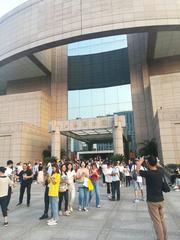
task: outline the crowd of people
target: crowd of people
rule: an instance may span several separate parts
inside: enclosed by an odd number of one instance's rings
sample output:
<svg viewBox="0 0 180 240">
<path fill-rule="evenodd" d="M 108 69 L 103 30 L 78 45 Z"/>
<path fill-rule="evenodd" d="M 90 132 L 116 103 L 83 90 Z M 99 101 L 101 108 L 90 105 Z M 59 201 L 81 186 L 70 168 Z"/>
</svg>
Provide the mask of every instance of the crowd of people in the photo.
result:
<svg viewBox="0 0 180 240">
<path fill-rule="evenodd" d="M 4 226 L 8 225 L 7 213 L 12 191 L 16 182 L 19 182 L 20 186 L 19 200 L 16 206 L 20 206 L 23 202 L 25 190 L 27 191 L 27 207 L 30 207 L 31 197 L 31 186 L 33 182 L 41 184 L 44 186 L 44 212 L 39 219 L 47 219 L 47 225 L 52 226 L 58 224 L 59 216 L 70 216 L 74 210 L 76 192 L 78 192 L 78 211 L 83 212 L 88 212 L 93 196 L 95 196 L 95 205 L 97 209 L 101 207 L 100 183 L 101 175 L 102 177 L 103 185 L 106 185 L 107 191 L 107 198 L 111 201 L 120 201 L 120 190 L 122 186 L 127 187 L 132 186 L 134 190 L 134 203 L 138 203 L 140 201 L 144 201 L 144 197 L 143 186 L 146 178 L 148 207 L 157 235 L 162 237 L 158 239 L 166 239 L 166 230 L 163 212 L 163 201 L 162 186 L 163 182 L 162 178 L 163 174 L 162 168 L 159 166 L 156 158 L 150 157 L 144 165 L 144 158 L 137 159 L 133 162 L 129 160 L 127 163 L 116 161 L 112 163 L 107 159 L 105 160 L 95 158 L 88 161 L 79 161 L 71 162 L 63 160 L 59 162 L 55 160 L 44 166 L 42 162 L 36 162 L 33 167 L 31 163 L 18 163 L 14 168 L 13 161 L 9 160 L 6 167 L 0 167 L 0 203 L 4 219 Z M 160 226 L 160 222 L 162 224 L 161 229 L 156 225 Z M 51 211 L 49 214 L 49 207 Z"/>
</svg>

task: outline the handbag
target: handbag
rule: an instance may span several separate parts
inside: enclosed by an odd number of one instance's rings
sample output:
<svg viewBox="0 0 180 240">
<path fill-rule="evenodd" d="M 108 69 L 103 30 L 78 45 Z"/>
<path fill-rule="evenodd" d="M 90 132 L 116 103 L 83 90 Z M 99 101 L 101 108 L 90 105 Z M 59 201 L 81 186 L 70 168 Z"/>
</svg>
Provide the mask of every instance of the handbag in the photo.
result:
<svg viewBox="0 0 180 240">
<path fill-rule="evenodd" d="M 89 178 L 88 180 L 88 189 L 89 191 L 93 191 L 94 189 L 94 187 L 91 180 Z"/>
<path fill-rule="evenodd" d="M 170 188 L 166 181 L 164 174 L 163 173 L 162 180 L 162 191 L 166 193 L 169 192 L 170 192 Z"/>
</svg>

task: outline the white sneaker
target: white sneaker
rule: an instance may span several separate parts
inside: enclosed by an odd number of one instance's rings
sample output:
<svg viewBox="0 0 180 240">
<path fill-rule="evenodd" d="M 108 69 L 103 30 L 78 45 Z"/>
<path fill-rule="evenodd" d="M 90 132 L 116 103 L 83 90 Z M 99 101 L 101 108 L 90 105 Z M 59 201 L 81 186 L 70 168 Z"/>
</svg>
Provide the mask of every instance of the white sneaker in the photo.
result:
<svg viewBox="0 0 180 240">
<path fill-rule="evenodd" d="M 54 219 L 52 218 L 48 220 L 47 219 L 47 223 L 54 221 Z"/>
<path fill-rule="evenodd" d="M 71 207 L 69 211 L 72 213 L 73 212 L 73 208 Z"/>
<path fill-rule="evenodd" d="M 79 207 L 78 211 L 82 211 L 81 207 L 80 209 Z"/>
<path fill-rule="evenodd" d="M 136 199 L 132 202 L 137 203 L 139 202 L 139 199 Z"/>
<path fill-rule="evenodd" d="M 57 225 L 57 221 L 55 220 L 52 221 L 47 223 L 49 226 Z"/>
<path fill-rule="evenodd" d="M 101 205 L 98 205 L 97 208 L 101 208 Z"/>
<path fill-rule="evenodd" d="M 88 212 L 88 209 L 86 208 L 82 209 L 86 212 Z"/>
<path fill-rule="evenodd" d="M 69 216 L 70 215 L 69 211 L 65 211 L 64 214 L 64 216 Z"/>
</svg>

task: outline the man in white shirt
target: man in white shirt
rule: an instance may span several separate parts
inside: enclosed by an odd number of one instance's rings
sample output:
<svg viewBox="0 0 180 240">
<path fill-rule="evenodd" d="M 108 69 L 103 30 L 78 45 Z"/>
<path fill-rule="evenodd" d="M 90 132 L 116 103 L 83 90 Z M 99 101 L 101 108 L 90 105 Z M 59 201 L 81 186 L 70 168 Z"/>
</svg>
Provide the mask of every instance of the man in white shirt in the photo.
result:
<svg viewBox="0 0 180 240">
<path fill-rule="evenodd" d="M 117 165 L 117 162 L 114 162 L 112 170 L 112 199 L 110 200 L 115 201 L 115 195 L 117 192 L 117 201 L 121 200 L 120 199 L 120 178 L 119 169 Z"/>
<path fill-rule="evenodd" d="M 134 203 L 136 203 L 140 201 L 144 201 L 143 185 L 143 181 L 141 176 L 138 174 L 136 170 L 137 166 L 136 166 L 139 160 L 140 159 L 135 159 L 135 164 L 132 165 L 131 172 L 132 180 L 134 191 L 135 196 Z M 143 169 L 142 165 L 140 170 L 144 170 L 144 167 Z M 141 195 L 140 199 L 139 197 L 139 192 Z"/>
<path fill-rule="evenodd" d="M 13 183 L 13 162 L 12 160 L 8 160 L 7 162 L 7 166 L 5 172 L 5 176 L 9 177 L 9 178 Z M 9 185 L 8 188 L 7 204 L 7 209 L 8 211 L 8 206 L 11 198 L 12 190 L 12 186 Z"/>
</svg>

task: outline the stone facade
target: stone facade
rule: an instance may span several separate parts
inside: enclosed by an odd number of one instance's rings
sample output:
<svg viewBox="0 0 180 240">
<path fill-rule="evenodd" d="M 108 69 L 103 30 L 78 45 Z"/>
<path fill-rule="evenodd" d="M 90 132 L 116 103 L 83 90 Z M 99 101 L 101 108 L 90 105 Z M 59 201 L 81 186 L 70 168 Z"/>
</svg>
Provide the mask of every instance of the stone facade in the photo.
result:
<svg viewBox="0 0 180 240">
<path fill-rule="evenodd" d="M 11 159 L 15 162 L 24 161 L 34 161 L 42 158 L 42 152 L 50 143 L 50 136 L 48 133 L 48 123 L 50 119 L 50 99 L 44 92 L 38 91 L 40 92 L 35 92 L 19 94 L 7 95 L 0 97 L 0 106 L 1 110 L 0 117 L 0 163 L 3 164 L 9 159 Z"/>
</svg>

